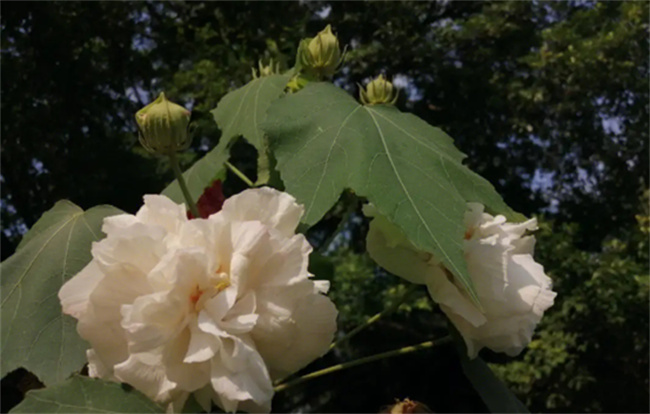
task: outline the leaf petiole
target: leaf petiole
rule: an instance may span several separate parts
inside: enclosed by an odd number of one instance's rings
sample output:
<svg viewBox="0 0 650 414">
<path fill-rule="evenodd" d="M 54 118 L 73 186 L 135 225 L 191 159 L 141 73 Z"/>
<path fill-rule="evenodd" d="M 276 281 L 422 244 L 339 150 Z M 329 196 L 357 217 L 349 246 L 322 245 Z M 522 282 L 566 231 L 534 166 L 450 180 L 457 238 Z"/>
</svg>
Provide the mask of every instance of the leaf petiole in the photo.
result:
<svg viewBox="0 0 650 414">
<path fill-rule="evenodd" d="M 169 161 L 180 187 L 187 204 L 191 212 L 194 217 L 201 217 L 199 213 L 196 205 L 193 201 L 179 166 L 178 160 L 175 152 L 169 152 Z"/>
<path fill-rule="evenodd" d="M 227 168 L 228 168 L 251 188 L 255 186 L 255 185 L 246 175 L 233 165 L 230 162 L 226 161 L 225 164 Z"/>
</svg>

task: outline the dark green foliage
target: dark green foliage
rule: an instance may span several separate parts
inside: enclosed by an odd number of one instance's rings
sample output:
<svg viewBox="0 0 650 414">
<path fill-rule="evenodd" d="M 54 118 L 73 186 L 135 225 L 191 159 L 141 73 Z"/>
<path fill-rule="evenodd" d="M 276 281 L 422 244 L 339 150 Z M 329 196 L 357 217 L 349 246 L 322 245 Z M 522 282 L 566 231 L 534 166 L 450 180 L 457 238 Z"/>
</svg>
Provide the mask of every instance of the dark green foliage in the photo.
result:
<svg viewBox="0 0 650 414">
<path fill-rule="evenodd" d="M 575 247 L 576 226 L 544 223 L 540 234 L 538 256 L 548 269 L 558 295 L 554 306 L 542 321 L 536 340 L 531 343 L 523 358 L 505 365 L 493 367 L 513 388 L 528 405 L 542 411 L 564 412 L 569 411 L 587 412 L 648 411 L 648 389 L 649 317 L 648 216 L 647 211 L 637 215 L 638 226 L 621 237 L 606 241 L 599 253 L 584 252 Z M 643 207 L 647 210 L 647 197 Z"/>
<path fill-rule="evenodd" d="M 163 89 L 177 103 L 191 106 L 196 130 L 191 152 L 182 156 L 185 167 L 219 143 L 220 132 L 210 112 L 226 93 L 247 83 L 258 60 L 273 57 L 285 69 L 292 66 L 298 41 L 331 23 L 348 52 L 343 68 L 334 79 L 356 97 L 356 84 L 379 74 L 400 75 L 409 86 L 402 90 L 397 106 L 444 130 L 468 156 L 467 165 L 490 181 L 513 209 L 528 215 L 546 213 L 539 239 L 537 258 L 553 278 L 559 295 L 527 352 L 513 361 L 483 354 L 532 412 L 550 411 L 648 412 L 648 229 L 646 212 L 637 224 L 638 196 L 648 184 L 648 4 L 644 2 L 570 2 L 252 2 L 6 2 L 2 14 L 2 258 L 12 254 L 21 234 L 59 199 L 68 198 L 85 209 L 106 202 L 132 213 L 140 206 L 142 194 L 161 192 L 172 179 L 165 164 L 146 154 L 137 143 L 133 113 Z M 424 402 L 438 412 L 473 412 L 487 409 L 464 377 L 452 346 L 374 364 L 319 379 L 276 399 L 274 410 L 373 412 L 399 398 L 408 397 Z M 377 270 L 363 253 L 366 225 L 356 209 L 336 246 L 343 248 L 324 254 L 334 267 L 331 295 L 339 307 L 341 331 L 346 332 L 400 296 L 400 280 Z M 356 357 L 443 336 L 446 322 L 421 289 L 406 306 L 353 339 L 343 350 L 314 362 L 305 372 Z M 233 146 L 231 161 L 254 180 L 258 154 L 241 140 Z M 316 247 L 333 232 L 346 206 L 332 211 L 307 234 Z M 224 186 L 226 196 L 242 190 L 244 184 L 228 172 Z M 3 401 L 14 380 L 11 374 L 3 380 Z"/>
</svg>

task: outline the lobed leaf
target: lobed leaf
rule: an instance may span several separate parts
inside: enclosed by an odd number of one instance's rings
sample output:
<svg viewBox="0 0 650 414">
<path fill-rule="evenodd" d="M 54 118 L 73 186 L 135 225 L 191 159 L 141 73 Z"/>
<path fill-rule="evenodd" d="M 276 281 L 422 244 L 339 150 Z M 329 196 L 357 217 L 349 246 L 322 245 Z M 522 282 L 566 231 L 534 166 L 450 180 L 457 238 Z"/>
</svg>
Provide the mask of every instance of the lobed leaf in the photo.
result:
<svg viewBox="0 0 650 414">
<path fill-rule="evenodd" d="M 482 202 L 490 210 L 513 219 L 521 218 L 507 206 L 489 183 L 461 164 L 465 155 L 455 147 L 451 138 L 438 128 L 433 127 L 413 115 L 403 113 L 391 105 L 362 106 L 344 91 L 328 83 L 312 83 L 299 92 L 280 99 L 269 109 L 267 121 L 263 127 L 269 137 L 279 170 L 287 190 L 305 205 L 304 222 L 311 225 L 319 221 L 334 204 L 343 190 L 350 187 L 359 195 L 367 197 L 383 215 L 400 227 L 418 248 L 434 253 L 467 288 L 471 296 L 477 301 L 463 256 L 464 216 L 467 201 Z"/>
<path fill-rule="evenodd" d="M 280 75 L 273 75 L 260 77 L 251 81 L 242 87 L 229 93 L 222 98 L 212 113 L 216 122 L 222 131 L 219 146 L 228 146 L 234 137 L 242 136 L 259 151 L 265 150 L 267 146 L 265 142 L 264 133 L 260 126 L 265 117 L 270 104 L 281 96 L 289 79 L 290 73 Z"/>
<path fill-rule="evenodd" d="M 221 129 L 222 133 L 218 146 L 222 151 L 226 151 L 236 137 L 242 136 L 258 150 L 258 184 L 265 184 L 271 178 L 272 162 L 269 158 L 268 149 L 268 141 L 260 126 L 271 103 L 281 96 L 292 73 L 290 70 L 286 74 L 265 76 L 255 79 L 242 87 L 225 95 L 220 101 L 212 113 L 216 122 Z"/>
<path fill-rule="evenodd" d="M 25 236 L 15 254 L 0 264 L 1 280 L 1 322 L 2 336 L 1 340 L 2 376 L 22 366 L 35 374 L 44 384 L 51 384 L 66 378 L 73 372 L 81 368 L 86 361 L 85 352 L 87 345 L 76 333 L 76 322 L 73 318 L 63 315 L 57 294 L 63 283 L 82 269 L 91 259 L 91 243 L 102 238 L 101 228 L 104 217 L 122 213 L 119 209 L 109 206 L 98 206 L 85 211 L 69 201 L 59 201 L 54 207 L 45 213 Z"/>
</svg>

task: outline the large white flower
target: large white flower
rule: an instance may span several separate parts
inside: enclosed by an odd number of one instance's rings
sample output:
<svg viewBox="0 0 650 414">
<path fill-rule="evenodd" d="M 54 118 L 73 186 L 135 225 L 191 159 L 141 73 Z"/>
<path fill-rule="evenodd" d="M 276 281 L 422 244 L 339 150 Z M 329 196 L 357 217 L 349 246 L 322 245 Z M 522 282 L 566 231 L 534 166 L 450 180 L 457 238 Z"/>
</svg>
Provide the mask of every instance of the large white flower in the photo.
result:
<svg viewBox="0 0 650 414">
<path fill-rule="evenodd" d="M 247 190 L 226 200 L 221 211 L 205 219 L 187 220 L 185 208 L 163 196 L 149 195 L 136 215 L 123 214 L 105 219 L 103 229 L 108 237 L 92 245 L 92 261 L 60 289 L 59 296 L 64 312 L 78 319 L 77 332 L 93 346 L 87 352 L 90 375 L 128 383 L 175 412 L 180 410 L 191 392 L 207 411 L 212 401 L 227 411 L 269 411 L 273 394 L 272 379 L 295 371 L 326 352 L 335 332 L 337 311 L 331 301 L 323 295 L 329 287 L 327 282 L 312 281 L 307 269 L 310 246 L 304 237 L 294 233 L 304 209 L 289 195 L 269 188 Z"/>
<path fill-rule="evenodd" d="M 426 285 L 432 298 L 437 302 L 462 335 L 467 346 L 469 357 L 474 358 L 483 347 L 517 356 L 530 341 L 535 328 L 544 313 L 553 303 L 556 293 L 552 291 L 552 281 L 544 272 L 543 267 L 533 260 L 535 238 L 524 233 L 536 229 L 536 220 L 532 219 L 521 223 L 507 223 L 503 215 L 494 217 L 484 212 L 483 204 L 468 203 L 468 210 L 465 216 L 465 232 L 464 249 L 469 274 L 485 312 L 480 311 L 473 303 L 464 289 L 456 283 L 448 270 L 431 254 L 418 250 L 399 229 L 371 206 L 364 206 L 364 214 L 373 217 L 367 238 L 367 249 L 373 259 L 387 270 L 414 283 Z"/>
</svg>

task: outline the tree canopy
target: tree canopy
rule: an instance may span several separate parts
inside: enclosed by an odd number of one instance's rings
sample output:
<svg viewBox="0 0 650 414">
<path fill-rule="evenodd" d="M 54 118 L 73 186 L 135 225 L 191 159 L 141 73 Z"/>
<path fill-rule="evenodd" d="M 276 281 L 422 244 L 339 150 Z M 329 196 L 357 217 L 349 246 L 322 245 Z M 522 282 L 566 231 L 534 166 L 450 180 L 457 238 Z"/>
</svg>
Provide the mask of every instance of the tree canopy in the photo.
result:
<svg viewBox="0 0 650 414">
<path fill-rule="evenodd" d="M 401 89 L 397 105 L 453 136 L 457 147 L 467 155 L 466 164 L 491 182 L 514 210 L 544 219 L 538 242 L 539 259 L 553 279 L 559 295 L 532 348 L 515 361 L 487 353 L 486 357 L 532 411 L 604 411 L 648 412 L 648 296 L 647 217 L 649 101 L 648 2 L 552 2 L 251 2 L 147 2 L 8 2 L 1 15 L 2 39 L 1 203 L 3 260 L 13 253 L 24 232 L 60 199 L 68 199 L 85 209 L 105 202 L 132 213 L 142 204 L 142 194 L 161 192 L 172 180 L 167 164 L 146 153 L 138 143 L 133 114 L 161 92 L 192 110 L 194 139 L 190 153 L 181 160 L 187 166 L 219 143 L 222 133 L 211 112 L 226 93 L 247 83 L 258 60 L 275 59 L 284 70 L 293 66 L 297 42 L 331 24 L 348 52 L 334 81 L 357 97 L 359 85 L 383 72 Z M 431 354 L 365 367 L 305 385 L 297 396 L 278 400 L 278 410 L 302 407 L 314 411 L 372 411 L 400 396 L 421 400 L 437 411 L 473 411 L 486 409 L 469 389 L 450 350 L 438 350 L 451 353 L 447 359 Z M 341 310 L 339 325 L 347 331 L 401 294 L 404 287 L 361 253 L 367 227 L 358 207 L 347 216 L 339 204 L 307 235 L 320 253 L 312 264 L 333 281 L 333 301 L 357 298 Z M 375 325 L 327 361 L 408 344 L 444 327 L 440 313 L 422 291 L 390 318 Z M 241 140 L 234 143 L 231 161 L 252 177 L 257 161 L 253 147 Z M 245 185 L 232 176 L 223 184 L 226 195 L 240 191 Z M 341 220 L 345 235 L 328 240 Z M 14 377 L 3 379 L 3 393 L 15 386 Z M 452 371 L 454 378 L 439 378 L 436 373 Z"/>
</svg>

